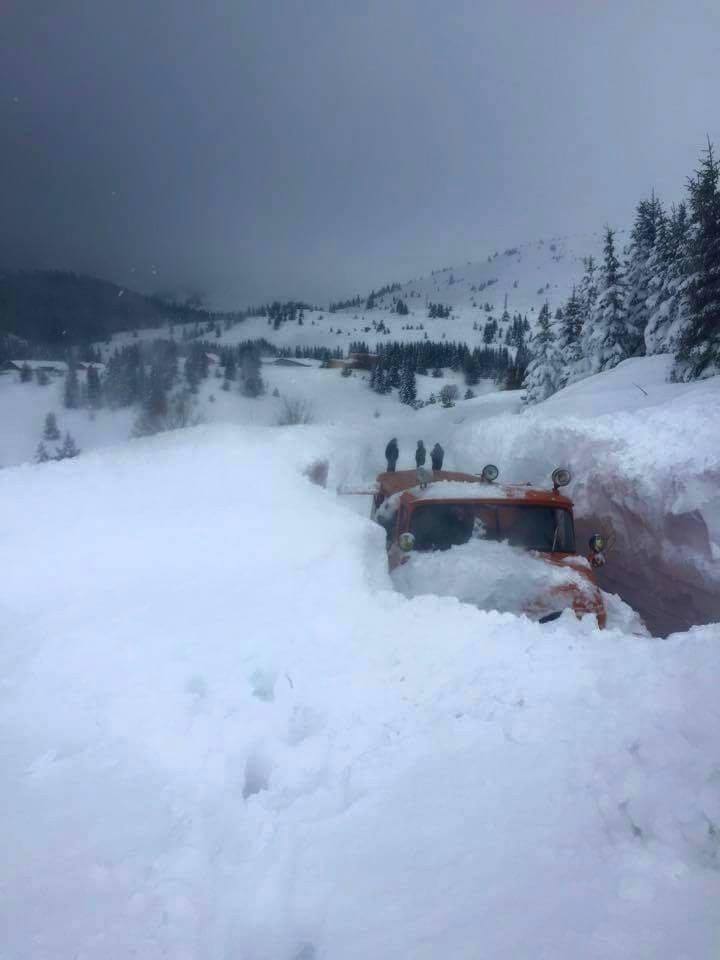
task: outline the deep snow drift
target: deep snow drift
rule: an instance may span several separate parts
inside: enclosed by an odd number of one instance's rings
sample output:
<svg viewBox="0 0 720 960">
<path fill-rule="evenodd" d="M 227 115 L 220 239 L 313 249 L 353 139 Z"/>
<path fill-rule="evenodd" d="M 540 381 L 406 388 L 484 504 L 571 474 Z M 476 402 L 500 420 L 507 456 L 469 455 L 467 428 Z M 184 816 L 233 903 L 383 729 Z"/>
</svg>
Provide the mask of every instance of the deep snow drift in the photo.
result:
<svg viewBox="0 0 720 960">
<path fill-rule="evenodd" d="M 506 414 L 474 424 L 469 420 L 457 431 L 455 443 L 477 451 L 513 471 L 512 479 L 538 481 L 559 464 L 570 466 L 575 477 L 569 492 L 575 503 L 581 539 L 597 528 L 617 538 L 600 578 L 601 585 L 621 595 L 642 612 L 653 631 L 662 632 L 720 618 L 720 377 L 689 384 L 666 383 L 671 358 L 664 355 L 625 361 L 613 370 L 584 380 L 516 416 Z"/>
<path fill-rule="evenodd" d="M 330 958 L 562 958 L 652 960 L 715 957 L 720 947 L 720 713 L 717 706 L 720 628 L 705 627 L 658 642 L 594 628 L 569 614 L 547 626 L 431 596 L 408 600 L 392 590 L 385 568 L 382 530 L 300 476 L 309 459 L 332 452 L 333 436 L 323 427 L 271 431 L 229 427 L 196 428 L 55 464 L 3 470 L 0 491 L 7 510 L 3 531 L 4 571 L 0 587 L 0 794 L 3 799 L 0 899 L 4 915 L 0 955 L 17 960 L 160 958 L 290 960 Z"/>
</svg>

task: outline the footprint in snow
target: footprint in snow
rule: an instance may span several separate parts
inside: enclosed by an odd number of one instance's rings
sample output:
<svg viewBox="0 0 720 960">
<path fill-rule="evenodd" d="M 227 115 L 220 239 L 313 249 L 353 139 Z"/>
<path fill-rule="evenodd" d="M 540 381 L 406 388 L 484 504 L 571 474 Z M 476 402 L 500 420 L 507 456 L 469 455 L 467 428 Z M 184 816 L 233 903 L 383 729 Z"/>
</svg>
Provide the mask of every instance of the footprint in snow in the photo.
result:
<svg viewBox="0 0 720 960">
<path fill-rule="evenodd" d="M 263 701 L 268 702 L 274 701 L 275 695 L 275 686 L 277 675 L 274 671 L 257 669 L 249 678 L 253 696 Z"/>
<path fill-rule="evenodd" d="M 297 746 L 305 740 L 322 732 L 326 725 L 325 719 L 318 711 L 306 706 L 296 706 L 289 717 L 288 724 L 287 743 L 291 746 Z"/>
</svg>

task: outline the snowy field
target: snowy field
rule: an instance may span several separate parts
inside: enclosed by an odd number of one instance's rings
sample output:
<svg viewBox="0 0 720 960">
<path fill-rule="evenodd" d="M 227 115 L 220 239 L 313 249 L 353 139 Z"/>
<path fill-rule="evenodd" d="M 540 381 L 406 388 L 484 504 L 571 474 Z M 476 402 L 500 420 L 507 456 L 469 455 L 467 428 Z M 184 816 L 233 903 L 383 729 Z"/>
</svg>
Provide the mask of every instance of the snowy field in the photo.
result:
<svg viewBox="0 0 720 960">
<path fill-rule="evenodd" d="M 711 625 L 655 642 L 578 623 L 571 614 L 545 626 L 431 595 L 408 600 L 392 589 L 385 567 L 382 531 L 301 476 L 311 458 L 331 454 L 334 441 L 326 426 L 274 430 L 216 424 L 136 442 L 64 462 L 2 471 L 5 567 L 0 593 L 3 618 L 1 723 L 3 956 L 17 960 L 53 958 L 368 958 L 714 958 L 720 948 L 720 724 L 715 677 L 720 663 L 720 627 Z"/>
<path fill-rule="evenodd" d="M 196 428 L 128 442 L 134 412 L 64 411 L 61 380 L 44 387 L 0 377 L 0 447 L 4 569 L 0 590 L 0 757 L 2 960 L 169 958 L 181 960 L 325 960 L 363 958 L 606 960 L 712 960 L 720 954 L 720 722 L 716 678 L 720 662 L 720 377 L 688 385 L 666 383 L 669 357 L 633 359 L 524 410 L 519 395 L 481 382 L 476 399 L 416 411 L 370 391 L 361 373 L 344 379 L 338 370 L 263 365 L 267 394 L 256 401 L 223 391 L 214 375 L 202 384 L 197 409 L 206 422 Z M 641 636 L 619 600 L 610 599 L 612 629 L 601 631 L 568 613 L 547 625 L 461 602 L 446 570 L 428 570 L 428 590 L 405 590 L 387 574 L 383 531 L 369 521 L 369 496 L 336 494 L 370 487 L 390 436 L 398 437 L 401 467 L 412 466 L 416 440 L 443 443 L 446 468 L 476 470 L 497 462 L 503 480 L 547 484 L 553 467 L 570 466 L 580 541 L 596 528 L 617 538 L 600 582 L 640 609 L 659 640 Z M 76 461 L 29 465 L 50 409 L 84 450 Z M 277 427 L 284 400 L 305 401 L 313 414 L 310 426 Z M 317 458 L 329 462 L 328 489 L 313 487 L 302 473 Z M 446 371 L 445 378 L 417 377 L 421 398 L 461 378 Z M 477 596 L 467 575 L 462 596 Z"/>
</svg>

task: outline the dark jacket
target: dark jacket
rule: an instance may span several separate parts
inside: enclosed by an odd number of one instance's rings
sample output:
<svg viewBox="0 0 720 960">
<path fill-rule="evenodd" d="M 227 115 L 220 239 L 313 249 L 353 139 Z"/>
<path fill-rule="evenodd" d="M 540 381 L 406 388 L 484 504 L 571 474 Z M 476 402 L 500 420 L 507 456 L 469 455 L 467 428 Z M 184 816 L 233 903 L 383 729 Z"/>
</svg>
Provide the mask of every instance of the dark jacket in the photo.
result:
<svg viewBox="0 0 720 960">
<path fill-rule="evenodd" d="M 385 456 L 389 464 L 393 465 L 397 462 L 399 455 L 399 450 L 397 442 L 393 438 L 387 445 L 385 449 Z"/>
<path fill-rule="evenodd" d="M 433 470 L 441 470 L 442 468 L 444 456 L 444 450 L 437 442 L 431 450 L 431 461 Z"/>
<path fill-rule="evenodd" d="M 426 450 L 423 441 L 419 441 L 417 447 L 415 455 L 416 465 L 419 467 L 424 465 L 426 461 Z"/>
</svg>

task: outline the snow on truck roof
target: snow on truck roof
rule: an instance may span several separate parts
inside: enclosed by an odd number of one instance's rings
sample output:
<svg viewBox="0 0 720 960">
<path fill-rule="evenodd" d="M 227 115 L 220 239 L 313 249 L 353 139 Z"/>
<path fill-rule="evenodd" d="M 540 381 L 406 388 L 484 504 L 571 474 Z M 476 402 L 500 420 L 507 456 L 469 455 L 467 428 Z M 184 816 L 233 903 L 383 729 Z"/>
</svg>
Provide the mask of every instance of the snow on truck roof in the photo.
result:
<svg viewBox="0 0 720 960">
<path fill-rule="evenodd" d="M 553 489 L 544 489 L 522 484 L 506 484 L 481 480 L 480 475 L 442 471 L 435 471 L 432 479 L 425 488 L 418 484 L 417 472 L 413 470 L 379 474 L 378 479 L 379 490 L 388 498 L 406 492 L 416 500 L 487 500 L 491 501 L 508 500 L 549 501 L 570 505 L 569 499 Z"/>
</svg>

